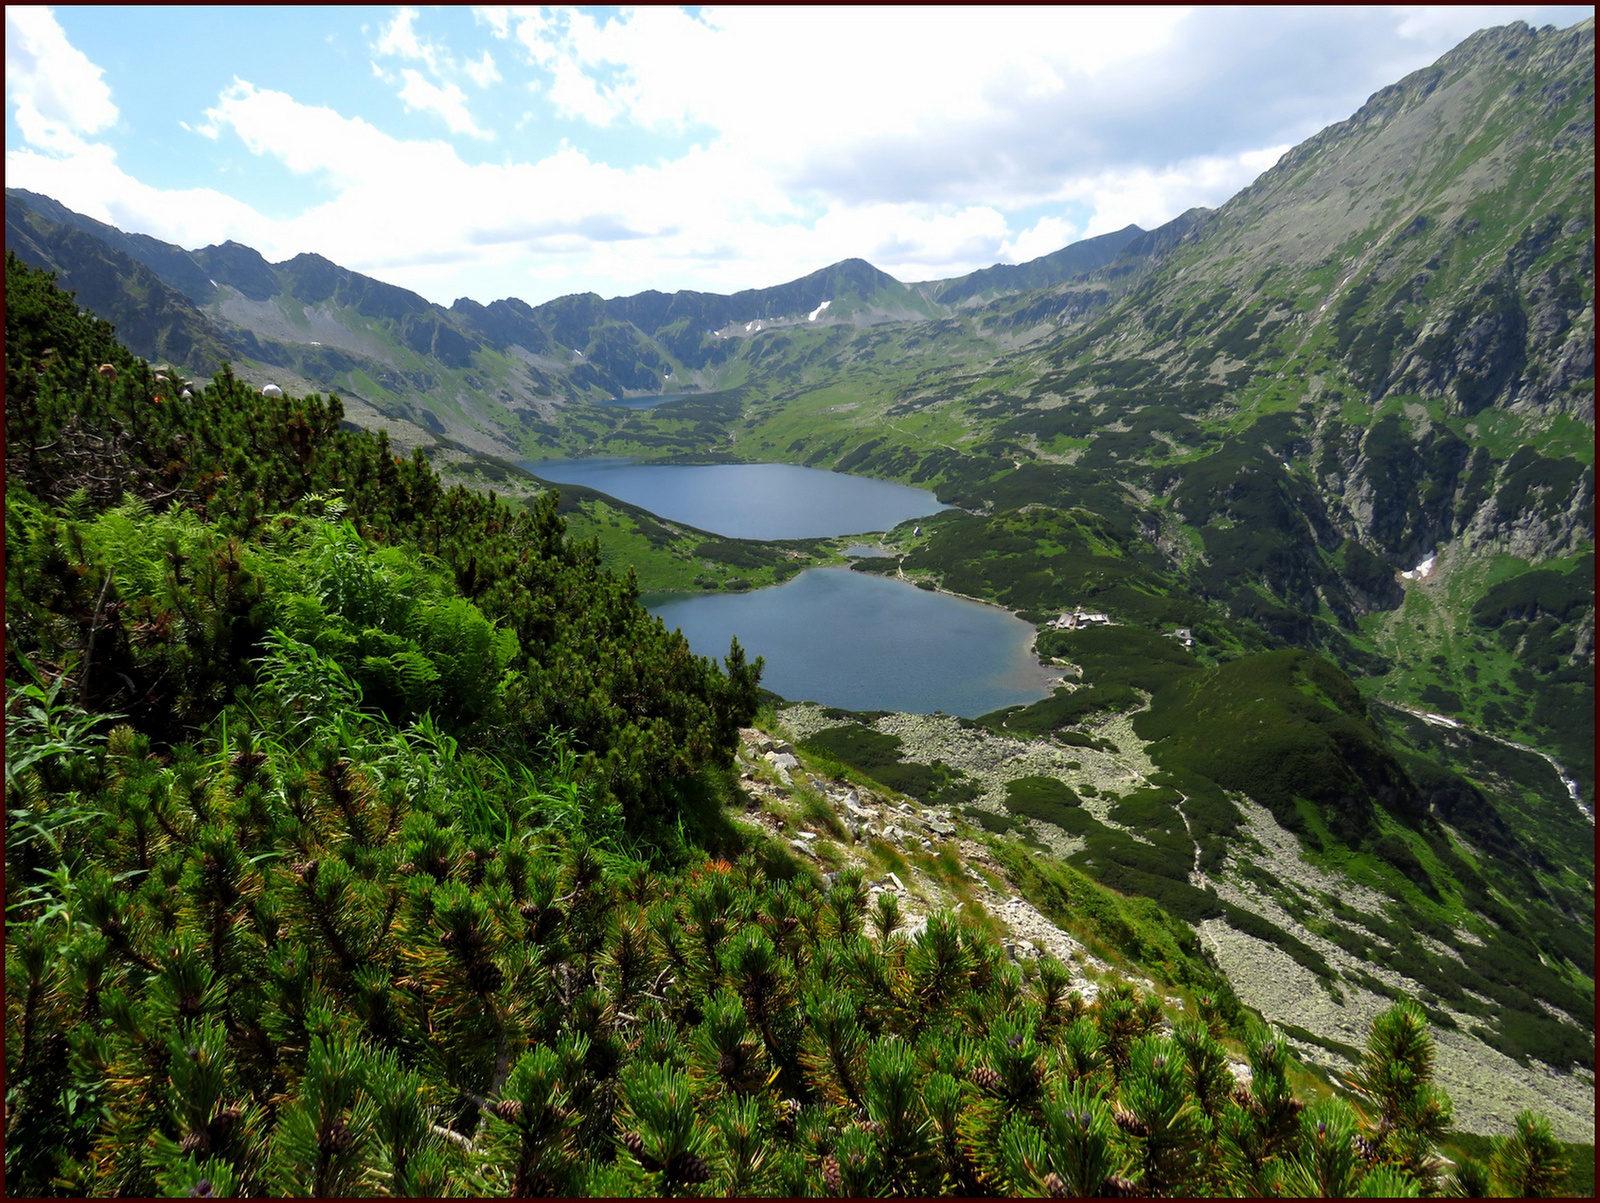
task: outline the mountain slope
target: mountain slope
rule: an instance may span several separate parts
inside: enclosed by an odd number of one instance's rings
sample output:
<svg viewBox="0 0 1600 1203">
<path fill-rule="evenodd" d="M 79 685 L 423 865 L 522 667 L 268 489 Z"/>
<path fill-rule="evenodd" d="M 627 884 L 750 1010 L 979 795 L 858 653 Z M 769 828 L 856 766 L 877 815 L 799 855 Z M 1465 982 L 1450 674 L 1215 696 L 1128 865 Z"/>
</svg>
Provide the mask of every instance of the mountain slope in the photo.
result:
<svg viewBox="0 0 1600 1203">
<path fill-rule="evenodd" d="M 565 453 L 787 460 L 923 484 L 957 508 L 885 538 L 906 578 L 1008 605 L 1041 626 L 1080 606 L 1112 617 L 1103 631 L 1040 630 L 1039 651 L 1080 671 L 1073 685 L 1034 707 L 984 717 L 977 735 L 951 721 L 915 747 L 908 717 L 826 714 L 811 733 L 845 750 L 904 748 L 885 771 L 937 781 L 966 745 L 1028 742 L 1036 769 L 987 785 L 986 822 L 1048 841 L 1103 884 L 1165 902 L 1218 946 L 1247 996 L 1293 1015 L 1290 985 L 1317 1000 L 1312 1045 L 1349 1044 L 1351 1014 L 1403 988 L 1458 1026 L 1453 1039 L 1543 1063 L 1592 1090 L 1593 786 L 1593 21 L 1566 30 L 1487 30 L 1292 152 L 1237 198 L 1130 238 L 1108 262 L 1027 291 L 963 293 L 957 306 L 852 260 L 791 284 L 724 297 L 690 293 L 428 307 L 311 256 L 275 267 L 239 246 L 193 253 L 220 284 L 207 310 L 262 340 L 311 339 L 393 376 L 360 387 L 455 436 Z M 694 385 L 717 390 L 649 411 L 585 402 Z M 1188 627 L 1192 648 L 1166 637 Z"/>
<path fill-rule="evenodd" d="M 958 305 L 964 302 L 990 299 L 1007 293 L 1044 288 L 1084 276 L 1109 264 L 1123 254 L 1132 259 L 1138 257 L 1140 251 L 1132 245 L 1147 232 L 1133 223 L 1119 231 L 1082 240 L 1044 256 L 1018 265 L 996 265 L 950 281 L 938 281 L 928 286 L 937 300 L 944 305 Z"/>
</svg>

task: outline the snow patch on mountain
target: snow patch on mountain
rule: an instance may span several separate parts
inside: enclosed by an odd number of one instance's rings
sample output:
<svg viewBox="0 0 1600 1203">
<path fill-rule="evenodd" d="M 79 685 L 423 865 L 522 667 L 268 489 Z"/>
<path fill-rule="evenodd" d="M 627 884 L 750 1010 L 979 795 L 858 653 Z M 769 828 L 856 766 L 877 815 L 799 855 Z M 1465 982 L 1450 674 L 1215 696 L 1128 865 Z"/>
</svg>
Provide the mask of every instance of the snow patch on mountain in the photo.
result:
<svg viewBox="0 0 1600 1203">
<path fill-rule="evenodd" d="M 1401 577 L 1408 580 L 1422 580 L 1427 578 L 1433 571 L 1437 562 L 1437 551 L 1429 551 L 1416 567 L 1411 570 L 1400 572 Z"/>
</svg>

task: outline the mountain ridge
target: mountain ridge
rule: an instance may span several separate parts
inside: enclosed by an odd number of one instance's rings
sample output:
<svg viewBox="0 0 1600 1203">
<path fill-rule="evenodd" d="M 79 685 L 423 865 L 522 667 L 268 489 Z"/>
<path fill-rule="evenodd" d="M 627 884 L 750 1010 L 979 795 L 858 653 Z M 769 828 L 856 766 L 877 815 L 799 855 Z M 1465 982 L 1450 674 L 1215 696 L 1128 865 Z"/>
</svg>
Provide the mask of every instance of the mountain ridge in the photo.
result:
<svg viewBox="0 0 1600 1203">
<path fill-rule="evenodd" d="M 1457 1053 L 1515 1057 L 1529 1082 L 1559 1075 L 1576 1135 L 1592 1109 L 1593 1057 L 1593 797 L 1593 409 L 1579 369 L 1593 357 L 1592 23 L 1567 31 L 1493 30 L 1380 93 L 1217 210 L 1191 211 L 1073 278 L 892 321 L 893 307 L 937 300 L 856 260 L 742 298 L 762 315 L 708 294 L 576 295 L 545 305 L 455 303 L 451 322 L 304 256 L 262 278 L 247 247 L 214 248 L 225 312 L 251 317 L 262 347 L 296 329 L 353 377 L 370 363 L 426 398 L 415 442 L 448 449 L 458 421 L 500 422 L 505 440 L 546 453 L 797 462 L 924 485 L 953 507 L 879 538 L 887 556 L 854 566 L 1006 606 L 1039 628 L 1036 649 L 1070 678 L 1047 700 L 967 720 L 788 706 L 784 722 L 823 754 L 928 804 L 945 799 L 1027 861 L 1041 843 L 1098 886 L 1164 909 L 1298 1045 L 1348 1062 L 1360 1016 L 1402 992 L 1415 998 Z M 687 534 L 673 550 L 694 588 L 731 588 L 752 548 Z M 652 519 L 576 494 L 562 500 L 575 530 L 617 547 Z M 648 410 L 604 405 L 618 390 L 656 391 L 668 385 L 719 388 Z M 760 560 L 762 572 L 824 554 L 817 544 Z M 1080 609 L 1106 612 L 1109 623 L 1079 629 L 1059 619 Z M 530 498 L 539 488 L 501 463 L 499 480 Z M 482 578 L 465 554 L 452 564 L 464 589 Z M 394 459 L 394 474 L 426 478 L 419 456 Z M 1580 781 L 1575 801 L 1546 756 Z M 480 340 L 451 360 L 450 334 Z M 232 381 L 222 396 L 255 400 Z"/>
</svg>

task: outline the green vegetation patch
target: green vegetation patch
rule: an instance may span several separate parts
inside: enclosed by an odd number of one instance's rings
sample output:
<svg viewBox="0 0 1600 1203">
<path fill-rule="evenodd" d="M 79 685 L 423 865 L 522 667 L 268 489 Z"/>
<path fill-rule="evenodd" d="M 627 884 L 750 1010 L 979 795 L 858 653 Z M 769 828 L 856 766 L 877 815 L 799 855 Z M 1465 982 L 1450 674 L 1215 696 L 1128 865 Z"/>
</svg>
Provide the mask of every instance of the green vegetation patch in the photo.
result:
<svg viewBox="0 0 1600 1203">
<path fill-rule="evenodd" d="M 878 732 L 868 727 L 853 725 L 821 730 L 799 744 L 803 750 L 829 758 L 856 770 L 892 789 L 916 797 L 927 805 L 956 807 L 971 802 L 981 791 L 977 784 L 960 771 L 937 761 L 930 765 L 900 760 L 899 753 L 902 743 L 899 737 Z"/>
<path fill-rule="evenodd" d="M 1081 805 L 1081 799 L 1067 784 L 1053 777 L 1036 776 L 1014 779 L 1006 783 L 1006 807 L 1014 813 L 1055 825 L 1070 834 L 1082 834 L 1091 827 L 1097 826 L 1086 813 L 1078 809 Z"/>
<path fill-rule="evenodd" d="M 1194 675 L 1156 696 L 1150 710 L 1134 719 L 1139 735 L 1154 742 L 1149 754 L 1165 768 L 1200 774 L 1227 789 L 1243 792 L 1269 808 L 1284 827 L 1303 833 L 1308 829 L 1294 802 L 1298 797 L 1310 801 L 1330 830 L 1345 843 L 1358 843 L 1371 826 L 1373 804 L 1378 799 L 1404 810 L 1416 805 L 1414 788 L 1380 735 L 1368 722 L 1360 696 L 1347 676 L 1327 660 L 1297 649 L 1249 656 Z"/>
</svg>

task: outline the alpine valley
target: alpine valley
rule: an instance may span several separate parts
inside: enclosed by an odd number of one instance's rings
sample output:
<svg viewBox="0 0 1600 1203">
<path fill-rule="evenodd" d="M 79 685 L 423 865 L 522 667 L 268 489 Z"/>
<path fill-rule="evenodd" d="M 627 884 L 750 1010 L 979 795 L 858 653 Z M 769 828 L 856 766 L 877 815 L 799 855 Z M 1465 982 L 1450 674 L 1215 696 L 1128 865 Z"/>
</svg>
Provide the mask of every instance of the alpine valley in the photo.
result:
<svg viewBox="0 0 1600 1203">
<path fill-rule="evenodd" d="M 763 825 L 791 872 L 873 882 L 931 933 L 954 902 L 1001 934 L 1030 976 L 1049 958 L 1111 966 L 1179 1009 L 1272 1023 L 1319 1092 L 1348 1090 L 1372 1028 L 1399 999 L 1415 999 L 1433 1029 L 1435 1074 L 1465 1135 L 1503 1135 L 1526 1108 L 1591 1159 L 1594 1136 L 1594 21 L 1568 29 L 1486 29 L 1293 150 L 1226 204 L 954 279 L 904 283 L 855 258 L 765 290 L 436 304 L 311 254 L 274 264 L 235 242 L 191 251 L 103 224 L 29 191 L 6 190 L 6 248 L 75 296 L 190 406 L 278 389 L 320 413 L 319 438 L 383 431 L 377 463 L 467 488 L 535 538 L 623 576 L 615 586 L 572 586 L 537 620 L 488 585 L 489 561 L 432 534 L 441 580 L 546 657 L 519 679 L 551 726 L 576 733 L 571 778 L 622 808 L 629 833 L 660 842 L 692 791 L 654 784 L 733 764 L 722 825 Z M 1006 608 L 1037 628 L 1035 654 L 1062 679 L 1043 700 L 974 717 L 840 709 L 808 699 L 760 695 L 740 656 L 692 688 L 687 659 L 656 677 L 575 665 L 634 619 L 637 591 L 719 592 L 773 586 L 810 567 L 843 565 Z M 699 530 L 583 487 L 546 485 L 518 462 L 621 455 L 650 463 L 787 463 L 924 487 L 949 507 L 863 541 L 860 536 L 754 541 Z M 157 616 L 109 637 L 113 573 L 92 568 L 68 601 L 13 576 L 13 540 L 45 540 L 8 498 L 8 678 L 30 679 L 16 640 L 40 663 L 134 661 Z M 39 468 L 50 446 L 13 368 L 12 296 L 7 299 L 7 469 L 9 478 L 105 539 L 122 494 Z M 170 669 L 213 693 L 138 737 L 160 740 L 230 706 L 236 684 L 175 658 Z M 137 698 L 109 680 L 73 688 L 88 711 L 128 713 Z M 704 717 L 657 715 L 639 696 L 698 688 Z M 298 485 L 296 514 L 340 512 L 326 483 Z M 349 672 L 380 697 L 373 657 L 412 655 L 371 642 Z M 761 1031 L 782 1088 L 801 1098 L 800 1075 Z M 260 753 L 231 748 L 241 798 Z M 1028 1185 L 979 1161 L 974 1184 Z M 50 634 L 44 611 L 73 614 L 74 635 Z M 303 849 L 297 871 L 310 899 L 318 861 Z M 289 700 L 286 654 L 274 644 L 277 695 Z M 323 782 L 336 781 L 348 750 L 316 762 Z M 185 496 L 221 496 L 229 485 L 184 480 Z M 1009 906 L 1038 920 L 1023 951 Z M 683 1189 L 664 1155 L 655 1190 Z M 79 546 L 47 562 L 98 564 Z M 155 459 L 137 496 L 157 497 Z"/>
</svg>

